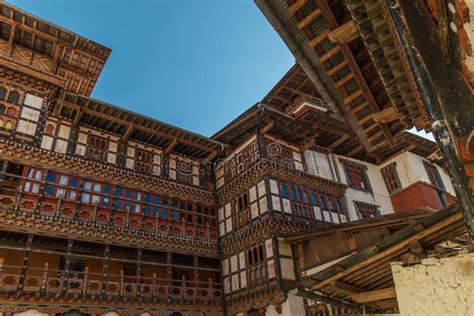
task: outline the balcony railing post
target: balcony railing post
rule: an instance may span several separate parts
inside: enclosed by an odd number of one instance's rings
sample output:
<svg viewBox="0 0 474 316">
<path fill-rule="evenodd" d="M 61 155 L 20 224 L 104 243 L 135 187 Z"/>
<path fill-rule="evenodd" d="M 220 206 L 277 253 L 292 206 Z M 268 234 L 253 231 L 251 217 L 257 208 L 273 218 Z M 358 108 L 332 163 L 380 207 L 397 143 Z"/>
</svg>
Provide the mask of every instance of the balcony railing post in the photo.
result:
<svg viewBox="0 0 474 316">
<path fill-rule="evenodd" d="M 155 300 L 157 295 L 156 294 L 157 290 L 156 283 L 156 273 L 153 273 L 152 288 L 152 296 Z"/>
<path fill-rule="evenodd" d="M 208 241 L 210 241 L 210 226 L 209 221 L 206 221 L 207 238 Z"/>
<path fill-rule="evenodd" d="M 128 229 L 130 225 L 130 209 L 131 208 L 127 207 L 126 212 L 126 228 Z"/>
<path fill-rule="evenodd" d="M 124 283 L 124 272 L 122 269 L 120 272 L 119 290 L 119 296 L 122 297 L 123 297 Z"/>
<path fill-rule="evenodd" d="M 88 283 L 89 275 L 88 277 L 89 268 L 87 267 L 85 267 L 83 279 L 83 285 L 82 294 L 85 295 L 87 294 Z"/>
<path fill-rule="evenodd" d="M 186 278 L 184 274 L 182 277 L 182 290 L 181 295 L 182 299 L 184 299 L 186 290 Z"/>
<path fill-rule="evenodd" d="M 4 276 L 3 272 L 4 258 L 0 258 L 0 288 L 3 288 L 3 282 Z"/>
<path fill-rule="evenodd" d="M 49 265 L 47 261 L 44 265 L 43 275 L 41 285 L 40 291 L 42 294 L 46 292 L 47 291 L 48 281 L 48 275 Z"/>
<path fill-rule="evenodd" d="M 93 210 L 92 218 L 92 222 L 95 223 L 97 222 L 98 205 L 94 205 Z"/>
<path fill-rule="evenodd" d="M 56 218 L 59 217 L 62 204 L 62 198 L 59 198 L 57 202 L 57 206 L 55 212 L 55 216 Z"/>
<path fill-rule="evenodd" d="M 211 301 L 212 302 L 214 297 L 213 292 L 213 285 L 212 280 L 210 277 L 208 280 L 208 284 L 209 294 L 208 294 Z"/>
<path fill-rule="evenodd" d="M 158 234 L 160 230 L 159 226 L 160 224 L 159 218 L 159 214 L 157 214 L 156 217 L 156 222 L 155 233 Z"/>
<path fill-rule="evenodd" d="M 18 187 L 16 193 L 16 200 L 15 205 L 14 207 L 15 211 L 19 211 L 20 203 L 21 203 L 22 191 L 22 186 L 20 182 L 18 185 Z"/>
</svg>

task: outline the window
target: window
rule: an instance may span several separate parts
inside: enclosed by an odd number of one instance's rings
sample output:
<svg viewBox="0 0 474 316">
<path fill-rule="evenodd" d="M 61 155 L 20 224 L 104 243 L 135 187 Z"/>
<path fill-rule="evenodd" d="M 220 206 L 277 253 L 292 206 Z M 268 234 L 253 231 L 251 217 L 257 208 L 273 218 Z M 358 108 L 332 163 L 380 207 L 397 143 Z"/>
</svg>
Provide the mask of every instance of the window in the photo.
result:
<svg viewBox="0 0 474 316">
<path fill-rule="evenodd" d="M 54 125 L 50 124 L 49 123 L 46 127 L 45 132 L 46 135 L 52 135 L 50 136 L 54 135 L 54 129 L 55 131 Z"/>
<path fill-rule="evenodd" d="M 385 184 L 389 193 L 391 194 L 397 190 L 401 188 L 401 186 L 400 182 L 396 168 L 396 163 L 393 163 L 381 169 L 381 172 L 384 179 Z"/>
<path fill-rule="evenodd" d="M 354 202 L 357 211 L 358 211 L 360 219 L 369 219 L 374 218 L 380 215 L 379 210 L 378 211 L 379 206 L 363 202 L 357 201 Z"/>
<path fill-rule="evenodd" d="M 20 97 L 19 93 L 15 91 L 11 91 L 8 96 L 7 101 L 8 102 L 14 104 L 18 104 L 19 102 Z"/>
<path fill-rule="evenodd" d="M 257 245 L 247 250 L 246 255 L 247 253 L 248 270 L 250 285 L 261 282 L 261 281 L 265 280 L 266 274 L 265 266 L 266 268 L 265 256 L 263 248 L 263 245 Z"/>
<path fill-rule="evenodd" d="M 348 185 L 352 188 L 371 192 L 371 187 L 366 171 L 367 167 L 361 164 L 356 163 L 352 161 L 340 159 L 344 167 L 345 172 Z"/>
<path fill-rule="evenodd" d="M 97 159 L 101 161 L 105 161 L 106 157 L 107 141 L 106 139 L 95 135 L 89 135 L 88 142 L 87 156 L 91 158 Z"/>
<path fill-rule="evenodd" d="M 233 201 L 232 214 L 233 225 L 236 229 L 241 227 L 245 225 L 250 219 L 249 198 L 247 193 L 245 192 Z"/>
<path fill-rule="evenodd" d="M 114 208 L 134 212 L 138 214 L 141 210 L 141 205 L 142 193 L 137 191 L 121 187 L 115 187 L 115 195 Z"/>
<path fill-rule="evenodd" d="M 17 112 L 15 108 L 14 107 L 10 107 L 9 109 L 8 107 L 7 114 L 7 115 L 11 117 L 15 117 Z"/>
<path fill-rule="evenodd" d="M 216 220 L 215 218 L 216 214 L 214 209 L 207 207 L 199 205 L 196 205 L 197 220 L 197 224 L 207 226 L 208 224 L 212 227 L 216 227 Z"/>
<path fill-rule="evenodd" d="M 145 215 L 149 216 L 152 215 L 159 216 L 164 219 L 169 219 L 169 199 L 156 195 L 148 193 L 145 193 L 144 199 L 145 201 L 144 211 Z"/>
<path fill-rule="evenodd" d="M 181 221 L 184 220 L 188 223 L 193 223 L 193 204 L 186 202 L 173 199 L 172 198 L 171 202 L 171 206 L 172 210 L 171 211 L 172 219 L 177 221 Z"/>
<path fill-rule="evenodd" d="M 4 104 L 0 104 L 0 115 L 5 113 L 5 105 Z"/>
<path fill-rule="evenodd" d="M 86 203 L 103 206 L 107 207 L 111 205 L 109 194 L 111 193 L 111 185 L 88 180 L 85 180 L 82 187 L 83 191 L 81 198 L 81 203 Z"/>
<path fill-rule="evenodd" d="M 438 170 L 435 165 L 432 164 L 425 161 L 424 162 L 424 166 L 431 184 L 438 188 L 442 190 L 446 189 L 445 188 Z"/>
<path fill-rule="evenodd" d="M 140 149 L 136 149 L 135 152 L 135 170 L 146 173 L 151 173 L 153 170 L 153 164 L 154 160 L 153 157 L 153 153 L 151 152 Z"/>
<path fill-rule="evenodd" d="M 310 192 L 304 188 L 282 183 L 280 186 L 280 190 L 282 198 L 287 198 L 291 201 L 291 205 L 292 211 L 294 215 L 303 217 L 308 218 L 314 218 L 314 212 L 312 206 L 311 207 L 312 201 L 312 197 Z"/>
<path fill-rule="evenodd" d="M 436 187 L 437 194 L 439 198 L 441 205 L 443 208 L 447 206 L 447 203 L 445 195 L 445 188 L 442 180 L 438 170 L 435 165 L 424 161 L 424 166 L 431 184 Z"/>
<path fill-rule="evenodd" d="M 68 200 L 73 201 L 77 199 L 78 193 L 79 180 L 77 177 L 67 176 L 69 175 L 58 174 L 55 172 L 49 171 L 47 175 L 45 190 L 45 196 L 54 197 Z"/>
<path fill-rule="evenodd" d="M 39 169 L 35 168 L 30 168 L 30 167 L 25 169 L 24 176 L 25 177 L 30 180 L 24 182 L 23 188 L 23 192 L 35 193 L 35 194 L 39 193 L 40 183 L 42 179 L 43 171 Z"/>
</svg>

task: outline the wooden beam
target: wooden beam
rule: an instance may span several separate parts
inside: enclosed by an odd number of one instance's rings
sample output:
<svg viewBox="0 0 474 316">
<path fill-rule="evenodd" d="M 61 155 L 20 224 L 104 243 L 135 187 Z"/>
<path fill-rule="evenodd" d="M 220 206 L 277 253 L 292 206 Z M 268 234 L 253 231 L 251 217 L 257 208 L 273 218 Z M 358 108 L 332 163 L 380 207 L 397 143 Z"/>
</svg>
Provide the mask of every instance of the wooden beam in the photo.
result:
<svg viewBox="0 0 474 316">
<path fill-rule="evenodd" d="M 82 112 L 79 108 L 78 111 L 74 120 L 72 124 L 73 127 L 77 127 L 84 113 L 85 112 Z M 57 114 L 60 115 L 60 113 Z"/>
<path fill-rule="evenodd" d="M 363 146 L 362 145 L 358 145 L 357 147 L 350 151 L 350 152 L 346 155 L 350 157 L 350 156 L 354 155 L 359 152 L 363 149 Z"/>
<path fill-rule="evenodd" d="M 328 37 L 329 33 L 329 30 L 325 30 L 318 34 L 317 36 L 310 40 L 310 46 L 314 48 L 315 47 L 317 46 Z"/>
<path fill-rule="evenodd" d="M 379 112 L 379 106 L 376 101 L 369 88 L 352 52 L 347 43 L 339 45 L 341 53 L 342 53 L 345 59 L 347 59 L 349 66 L 351 69 L 358 84 L 364 95 L 364 96 L 371 108 L 372 112 Z M 332 30 L 337 28 L 339 25 L 327 1 L 325 0 L 315 0 L 325 20 L 328 24 Z M 393 147 L 395 144 L 391 133 L 389 129 L 386 125 L 382 123 L 381 128 L 389 144 Z"/>
<path fill-rule="evenodd" d="M 318 9 L 316 9 L 307 16 L 302 20 L 299 22 L 298 23 L 298 28 L 302 29 L 309 25 L 312 21 L 321 15 L 321 11 Z"/>
<path fill-rule="evenodd" d="M 398 119 L 398 116 L 393 105 L 389 107 L 376 113 L 372 115 L 372 117 L 375 122 L 384 123 L 389 123 Z"/>
<path fill-rule="evenodd" d="M 209 154 L 205 159 L 208 163 L 209 162 L 213 159 L 218 155 L 218 151 L 216 150 L 215 150 Z"/>
<path fill-rule="evenodd" d="M 396 298 L 396 292 L 394 287 L 390 287 L 392 288 L 389 288 L 360 293 L 354 294 L 349 295 L 351 299 L 352 299 L 358 303 L 365 303 L 384 300 L 395 298 Z"/>
<path fill-rule="evenodd" d="M 367 292 L 366 291 L 365 289 L 349 284 L 338 280 L 331 283 L 330 286 L 339 291 L 343 292 L 347 294 L 351 294 Z"/>
<path fill-rule="evenodd" d="M 268 123 L 259 130 L 260 134 L 262 134 L 262 135 L 270 131 L 273 127 L 275 122 L 271 121 Z"/>
<path fill-rule="evenodd" d="M 177 144 L 178 143 L 178 139 L 176 138 L 174 138 L 171 142 L 164 150 L 164 154 L 167 154 L 172 151 Z"/>
<path fill-rule="evenodd" d="M 338 43 L 342 44 L 350 42 L 354 40 L 359 37 L 360 33 L 356 26 L 355 22 L 352 19 L 344 24 L 338 27 L 333 30 L 328 34 L 328 38 L 334 43 Z"/>
<path fill-rule="evenodd" d="M 340 47 L 341 46 L 337 45 L 332 48 L 319 57 L 321 63 L 323 63 L 327 61 L 338 53 L 340 52 Z"/>
<path fill-rule="evenodd" d="M 315 145 L 315 137 L 312 138 L 307 142 L 301 146 L 301 152 L 304 153 L 304 151 L 308 150 L 309 149 Z"/>
<path fill-rule="evenodd" d="M 329 149 L 333 149 L 345 142 L 349 137 L 349 134 L 346 134 L 342 136 L 328 146 Z"/>
<path fill-rule="evenodd" d="M 122 140 L 124 141 L 128 140 L 129 136 L 130 136 L 135 128 L 133 124 L 130 124 L 125 132 L 122 136 Z"/>
<path fill-rule="evenodd" d="M 292 4 L 289 8 L 289 11 L 293 14 L 297 12 L 307 1 L 308 0 L 297 0 L 296 2 Z"/>
</svg>

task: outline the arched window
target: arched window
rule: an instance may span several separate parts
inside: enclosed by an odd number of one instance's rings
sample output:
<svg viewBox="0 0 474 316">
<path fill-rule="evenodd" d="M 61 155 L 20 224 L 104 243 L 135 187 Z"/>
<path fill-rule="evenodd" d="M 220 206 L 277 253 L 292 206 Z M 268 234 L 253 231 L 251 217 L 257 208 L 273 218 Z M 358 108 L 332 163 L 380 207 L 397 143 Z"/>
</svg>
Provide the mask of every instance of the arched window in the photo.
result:
<svg viewBox="0 0 474 316">
<path fill-rule="evenodd" d="M 10 107 L 9 109 L 8 107 L 7 114 L 7 115 L 11 117 L 15 117 L 16 115 L 16 109 L 14 107 Z"/>
<path fill-rule="evenodd" d="M 45 134 L 50 135 L 54 135 L 54 132 L 55 128 L 52 124 L 48 124 L 45 131 Z"/>
<path fill-rule="evenodd" d="M 13 123 L 11 121 L 7 121 L 5 125 L 5 128 L 8 129 L 13 129 Z"/>
<path fill-rule="evenodd" d="M 248 261 L 249 265 L 252 265 L 253 264 L 252 255 L 252 251 L 250 250 L 248 250 L 247 257 L 248 257 Z"/>
<path fill-rule="evenodd" d="M 18 104 L 20 97 L 19 93 L 15 91 L 11 91 L 8 96 L 8 97 L 7 101 L 13 104 Z"/>
<path fill-rule="evenodd" d="M 5 100 L 7 92 L 7 91 L 4 87 L 0 87 L 0 100 Z"/>
<path fill-rule="evenodd" d="M 4 128 L 5 126 L 5 121 L 2 119 L 0 119 L 0 128 Z"/>
<path fill-rule="evenodd" d="M 0 105 L 0 115 L 5 113 L 5 105 L 1 104 Z"/>
</svg>

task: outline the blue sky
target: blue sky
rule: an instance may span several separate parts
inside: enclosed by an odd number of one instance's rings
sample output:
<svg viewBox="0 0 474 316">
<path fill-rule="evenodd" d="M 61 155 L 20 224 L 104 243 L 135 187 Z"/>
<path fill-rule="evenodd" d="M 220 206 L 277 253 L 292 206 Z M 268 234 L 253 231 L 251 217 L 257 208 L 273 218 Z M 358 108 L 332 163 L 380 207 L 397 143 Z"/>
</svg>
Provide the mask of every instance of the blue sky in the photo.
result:
<svg viewBox="0 0 474 316">
<path fill-rule="evenodd" d="M 7 0 L 7 2 L 113 49 L 111 55 L 93 92 L 92 97 L 133 110 L 209 137 L 264 96 L 294 63 L 294 58 L 252 0 L 24 0 Z"/>
</svg>

